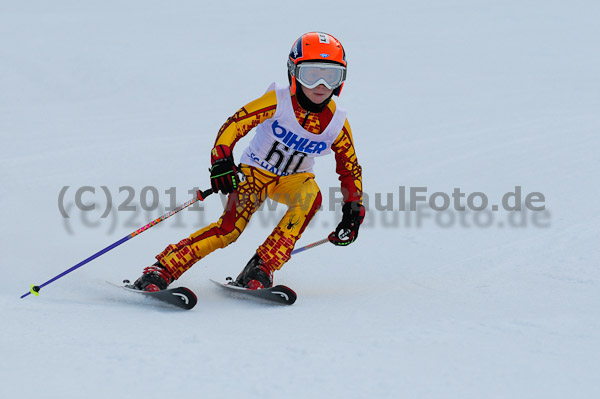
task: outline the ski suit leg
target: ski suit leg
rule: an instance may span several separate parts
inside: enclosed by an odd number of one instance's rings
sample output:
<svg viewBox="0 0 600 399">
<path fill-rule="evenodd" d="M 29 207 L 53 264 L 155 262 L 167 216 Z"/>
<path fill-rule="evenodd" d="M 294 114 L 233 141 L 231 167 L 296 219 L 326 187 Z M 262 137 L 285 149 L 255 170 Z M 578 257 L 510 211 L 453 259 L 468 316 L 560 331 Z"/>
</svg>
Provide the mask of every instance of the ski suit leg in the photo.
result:
<svg viewBox="0 0 600 399">
<path fill-rule="evenodd" d="M 241 170 L 246 177 L 245 181 L 239 183 L 237 191 L 229 195 L 225 210 L 218 221 L 197 231 L 178 243 L 170 245 L 155 258 L 171 273 L 174 279 L 178 278 L 195 263 L 215 250 L 226 246 L 236 241 L 247 225 L 253 213 L 257 210 L 267 197 L 268 188 L 277 181 L 277 176 L 242 164 Z"/>
<path fill-rule="evenodd" d="M 265 242 L 258 248 L 257 252 L 261 259 L 273 270 L 278 270 L 289 260 L 295 244 L 321 205 L 322 199 L 321 193 L 312 173 L 302 173 L 281 177 L 276 185 L 269 186 L 268 195 L 271 199 L 288 206 L 287 212 Z"/>
</svg>

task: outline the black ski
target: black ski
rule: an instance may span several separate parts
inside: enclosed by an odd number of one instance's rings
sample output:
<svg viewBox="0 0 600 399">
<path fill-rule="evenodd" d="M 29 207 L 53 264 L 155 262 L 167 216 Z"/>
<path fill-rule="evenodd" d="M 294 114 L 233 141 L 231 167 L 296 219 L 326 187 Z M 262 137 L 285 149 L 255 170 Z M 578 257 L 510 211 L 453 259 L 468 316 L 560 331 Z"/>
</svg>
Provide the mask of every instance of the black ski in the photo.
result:
<svg viewBox="0 0 600 399">
<path fill-rule="evenodd" d="M 226 290 L 234 296 L 237 296 L 264 300 L 275 303 L 287 305 L 291 305 L 296 301 L 297 297 L 296 293 L 289 287 L 282 285 L 278 285 L 273 287 L 255 290 L 251 290 L 229 283 L 224 284 L 211 279 L 212 282 Z"/>
<path fill-rule="evenodd" d="M 119 285 L 108 282 L 110 284 L 131 292 L 146 296 L 175 306 L 182 309 L 189 310 L 193 308 L 197 303 L 197 297 L 191 290 L 185 287 L 179 287 L 153 292 L 143 291 L 131 288 L 128 284 L 127 286 L 128 280 L 125 280 L 126 284 L 124 285 Z"/>
</svg>

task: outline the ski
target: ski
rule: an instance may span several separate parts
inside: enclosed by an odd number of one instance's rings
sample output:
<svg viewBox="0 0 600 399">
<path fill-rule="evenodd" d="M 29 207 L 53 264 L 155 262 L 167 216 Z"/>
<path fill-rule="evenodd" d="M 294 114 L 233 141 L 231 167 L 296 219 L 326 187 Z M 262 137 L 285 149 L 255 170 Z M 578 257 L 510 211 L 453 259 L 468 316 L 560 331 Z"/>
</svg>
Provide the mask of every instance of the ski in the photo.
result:
<svg viewBox="0 0 600 399">
<path fill-rule="evenodd" d="M 228 291 L 232 296 L 236 296 L 254 299 L 257 299 L 285 305 L 291 305 L 296 301 L 297 297 L 296 293 L 290 288 L 283 285 L 279 285 L 264 289 L 252 290 L 232 284 L 232 282 L 226 283 L 221 283 L 211 279 L 210 281 Z"/>
<path fill-rule="evenodd" d="M 197 302 L 197 297 L 191 290 L 185 287 L 181 287 L 171 288 L 164 290 L 152 292 L 143 291 L 131 288 L 131 286 L 128 286 L 129 281 L 125 280 L 124 285 L 120 285 L 109 282 L 108 283 L 124 290 L 146 296 L 151 298 L 177 307 L 182 309 L 189 310 L 195 306 Z"/>
</svg>

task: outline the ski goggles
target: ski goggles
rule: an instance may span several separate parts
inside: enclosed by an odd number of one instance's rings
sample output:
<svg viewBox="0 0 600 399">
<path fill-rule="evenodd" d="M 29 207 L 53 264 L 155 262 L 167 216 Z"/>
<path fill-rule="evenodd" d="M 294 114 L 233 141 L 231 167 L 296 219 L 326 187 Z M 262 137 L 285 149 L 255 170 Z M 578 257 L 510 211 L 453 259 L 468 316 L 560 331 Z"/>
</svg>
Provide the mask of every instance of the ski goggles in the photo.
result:
<svg viewBox="0 0 600 399">
<path fill-rule="evenodd" d="M 294 75 L 299 82 L 305 87 L 309 89 L 313 89 L 321 84 L 325 85 L 330 90 L 337 88 L 346 80 L 346 67 L 340 65 L 325 63 L 303 63 L 296 66 Z"/>
</svg>

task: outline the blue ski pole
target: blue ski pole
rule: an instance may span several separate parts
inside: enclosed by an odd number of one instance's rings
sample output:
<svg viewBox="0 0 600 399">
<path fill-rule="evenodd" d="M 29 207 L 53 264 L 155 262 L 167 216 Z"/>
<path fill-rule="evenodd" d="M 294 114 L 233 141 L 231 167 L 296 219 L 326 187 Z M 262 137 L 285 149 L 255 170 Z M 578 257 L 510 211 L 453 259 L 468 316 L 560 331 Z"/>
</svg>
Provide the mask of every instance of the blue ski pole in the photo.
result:
<svg viewBox="0 0 600 399">
<path fill-rule="evenodd" d="M 196 197 L 190 200 L 173 210 L 152 221 L 149 223 L 98 252 L 49 280 L 38 286 L 32 284 L 30 291 L 22 295 L 20 298 L 24 298 L 31 294 L 38 296 L 40 289 L 48 285 L 66 275 L 97 258 L 152 227 L 177 213 L 198 201 L 202 201 L 207 197 L 213 193 L 212 188 L 204 191 L 198 191 Z"/>
<path fill-rule="evenodd" d="M 309 244 L 303 247 L 299 248 L 296 249 L 291 252 L 291 255 L 293 255 L 304 251 L 323 244 L 327 242 L 329 242 L 329 238 L 325 238 L 325 239 L 320 240 L 311 244 Z"/>
</svg>

